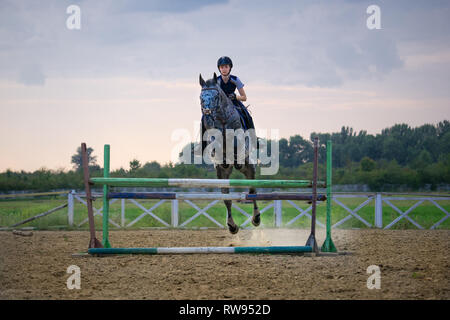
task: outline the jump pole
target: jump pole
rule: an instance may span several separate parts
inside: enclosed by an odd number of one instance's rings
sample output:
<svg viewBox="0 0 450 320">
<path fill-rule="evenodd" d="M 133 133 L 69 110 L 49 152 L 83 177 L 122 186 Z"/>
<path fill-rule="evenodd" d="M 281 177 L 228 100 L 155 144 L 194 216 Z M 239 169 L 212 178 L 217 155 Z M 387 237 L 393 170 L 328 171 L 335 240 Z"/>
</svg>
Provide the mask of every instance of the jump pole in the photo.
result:
<svg viewBox="0 0 450 320">
<path fill-rule="evenodd" d="M 296 200 L 312 202 L 312 196 L 305 194 L 282 192 L 252 194 L 246 193 L 230 193 L 226 194 L 220 193 L 192 193 L 170 192 L 108 192 L 108 199 L 150 199 L 183 200 L 233 200 L 237 201 L 242 200 L 242 201 L 257 200 Z M 324 195 L 317 195 L 317 201 L 326 201 L 326 196 Z"/>
<path fill-rule="evenodd" d="M 188 179 L 166 178 L 124 178 L 94 177 L 89 180 L 95 185 L 104 185 L 116 187 L 184 187 L 211 188 L 247 188 L 251 187 L 260 188 L 309 188 L 313 186 L 313 182 L 308 180 L 261 180 L 239 179 Z M 323 182 L 319 180 L 318 185 L 320 187 L 324 187 L 327 185 Z"/>
<path fill-rule="evenodd" d="M 200 254 L 208 254 L 206 253 L 217 254 L 222 253 L 231 254 L 235 253 L 240 254 L 247 253 L 270 254 L 293 253 L 299 253 L 312 252 L 312 247 L 306 246 L 271 246 L 267 247 L 255 246 L 251 246 L 247 247 L 171 247 L 149 248 L 92 248 L 88 249 L 88 254 Z"/>
</svg>

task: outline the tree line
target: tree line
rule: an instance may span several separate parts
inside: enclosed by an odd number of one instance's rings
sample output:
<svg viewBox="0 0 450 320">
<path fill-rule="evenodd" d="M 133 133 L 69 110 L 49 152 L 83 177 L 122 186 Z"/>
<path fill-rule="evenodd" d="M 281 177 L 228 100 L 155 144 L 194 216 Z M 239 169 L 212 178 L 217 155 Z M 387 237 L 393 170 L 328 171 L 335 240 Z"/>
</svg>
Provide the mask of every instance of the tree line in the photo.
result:
<svg viewBox="0 0 450 320">
<path fill-rule="evenodd" d="M 373 191 L 394 191 L 399 188 L 415 191 L 429 185 L 432 190 L 442 184 L 450 185 L 450 121 L 444 120 L 436 125 L 428 124 L 413 128 L 406 124 L 397 124 L 374 135 L 370 134 L 363 130 L 358 132 L 349 127 L 342 127 L 340 132 L 326 133 L 311 133 L 309 140 L 297 135 L 279 140 L 280 168 L 275 176 L 260 176 L 257 169 L 257 178 L 272 179 L 312 179 L 313 143 L 314 136 L 319 138 L 319 176 L 325 177 L 326 153 L 326 142 L 331 139 L 333 146 L 333 184 L 366 184 Z M 0 174 L 0 192 L 6 192 L 12 190 L 26 190 L 43 191 L 59 189 L 83 189 L 83 179 L 81 169 L 81 151 L 79 147 L 71 160 L 74 170 L 51 170 L 43 168 L 32 172 L 6 170 Z M 155 161 L 143 163 L 136 159 L 131 159 L 128 169 L 122 168 L 112 171 L 111 176 L 119 177 L 190 178 L 215 178 L 216 174 L 212 165 L 172 164 L 174 163 L 161 164 Z M 102 168 L 97 164 L 92 148 L 88 148 L 91 176 L 102 176 Z M 242 178 L 241 174 L 234 170 L 232 178 Z M 196 143 L 191 143 L 191 148 L 195 148 Z M 270 141 L 268 141 L 269 152 L 270 154 Z"/>
</svg>

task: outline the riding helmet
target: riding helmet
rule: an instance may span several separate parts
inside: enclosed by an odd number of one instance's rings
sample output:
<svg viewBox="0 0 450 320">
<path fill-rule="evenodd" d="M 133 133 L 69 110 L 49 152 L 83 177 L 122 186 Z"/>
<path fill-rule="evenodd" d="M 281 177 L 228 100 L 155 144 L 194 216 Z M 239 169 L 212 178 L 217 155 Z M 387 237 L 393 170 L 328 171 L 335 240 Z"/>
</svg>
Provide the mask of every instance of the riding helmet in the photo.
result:
<svg viewBox="0 0 450 320">
<path fill-rule="evenodd" d="M 219 58 L 217 64 L 218 70 L 221 65 L 230 65 L 230 70 L 232 69 L 233 65 L 232 61 L 229 57 L 225 56 L 223 56 Z"/>
</svg>

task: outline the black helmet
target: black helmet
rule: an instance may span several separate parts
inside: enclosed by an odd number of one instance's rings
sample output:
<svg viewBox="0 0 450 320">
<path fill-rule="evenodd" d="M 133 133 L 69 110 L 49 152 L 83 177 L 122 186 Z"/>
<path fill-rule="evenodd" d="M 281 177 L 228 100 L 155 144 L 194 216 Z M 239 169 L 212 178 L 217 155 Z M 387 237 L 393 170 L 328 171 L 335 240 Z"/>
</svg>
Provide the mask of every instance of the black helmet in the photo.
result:
<svg viewBox="0 0 450 320">
<path fill-rule="evenodd" d="M 221 65 L 230 65 L 230 71 L 233 66 L 232 60 L 228 57 L 227 56 L 223 56 L 218 59 L 217 65 L 218 69 Z"/>
</svg>

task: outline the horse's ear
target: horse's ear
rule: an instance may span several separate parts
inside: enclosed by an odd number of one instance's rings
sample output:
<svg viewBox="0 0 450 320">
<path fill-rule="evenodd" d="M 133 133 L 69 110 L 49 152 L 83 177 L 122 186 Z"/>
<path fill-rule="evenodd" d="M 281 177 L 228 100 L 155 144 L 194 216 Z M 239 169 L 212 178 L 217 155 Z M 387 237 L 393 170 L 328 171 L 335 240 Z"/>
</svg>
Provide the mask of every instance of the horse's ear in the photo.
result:
<svg viewBox="0 0 450 320">
<path fill-rule="evenodd" d="M 205 87 L 206 85 L 206 83 L 202 77 L 200 73 L 199 78 L 199 82 L 201 87 Z"/>
<path fill-rule="evenodd" d="M 217 84 L 217 76 L 215 72 L 214 72 L 213 76 L 214 84 Z"/>
</svg>

